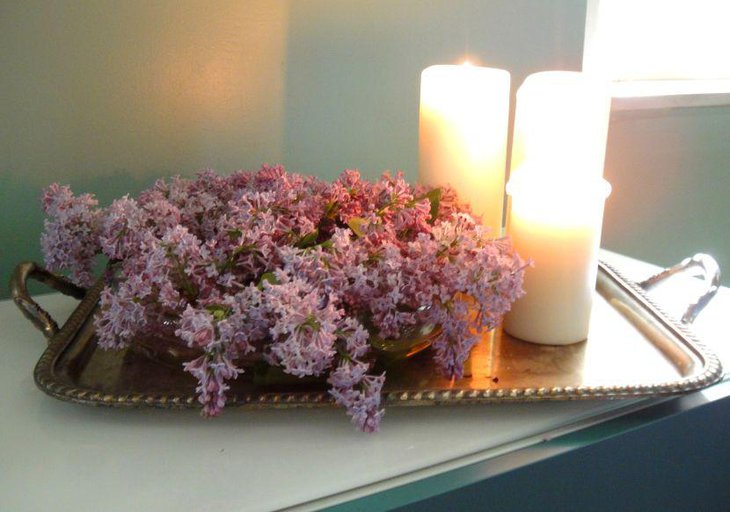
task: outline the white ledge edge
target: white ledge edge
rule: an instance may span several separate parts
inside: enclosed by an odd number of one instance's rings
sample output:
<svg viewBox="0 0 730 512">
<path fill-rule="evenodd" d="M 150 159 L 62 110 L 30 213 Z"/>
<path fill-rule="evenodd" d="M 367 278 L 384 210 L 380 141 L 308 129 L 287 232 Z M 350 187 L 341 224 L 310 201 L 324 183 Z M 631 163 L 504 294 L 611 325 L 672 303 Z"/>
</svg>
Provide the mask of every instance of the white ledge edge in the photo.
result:
<svg viewBox="0 0 730 512">
<path fill-rule="evenodd" d="M 721 80 L 656 80 L 634 81 L 621 81 L 613 82 L 611 86 L 612 100 L 612 111 L 621 111 L 716 106 L 730 106 L 730 78 Z"/>
</svg>

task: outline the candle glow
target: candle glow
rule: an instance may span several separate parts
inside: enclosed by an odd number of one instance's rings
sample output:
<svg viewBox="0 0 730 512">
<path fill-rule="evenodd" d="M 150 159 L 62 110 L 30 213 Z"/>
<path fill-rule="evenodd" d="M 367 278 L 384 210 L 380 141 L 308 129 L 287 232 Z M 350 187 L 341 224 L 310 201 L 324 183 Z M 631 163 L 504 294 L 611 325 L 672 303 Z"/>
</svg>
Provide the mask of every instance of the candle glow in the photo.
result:
<svg viewBox="0 0 730 512">
<path fill-rule="evenodd" d="M 526 295 L 516 301 L 504 321 L 504 330 L 523 340 L 547 344 L 567 344 L 581 341 L 587 338 L 596 279 L 604 201 L 610 192 L 610 185 L 604 180 L 564 185 L 554 181 L 519 179 L 533 177 L 529 171 L 517 177 L 508 184 L 507 191 L 511 198 L 511 211 L 507 231 L 518 253 L 533 260 L 534 268 L 526 269 L 524 285 Z"/>
<path fill-rule="evenodd" d="M 540 163 L 540 168 L 548 170 L 554 178 L 574 178 L 601 177 L 603 172 L 610 111 L 610 97 L 608 86 L 605 82 L 579 72 L 561 71 L 547 71 L 530 75 L 521 86 L 517 93 L 513 149 L 511 167 L 517 170 L 524 162 Z"/>
</svg>

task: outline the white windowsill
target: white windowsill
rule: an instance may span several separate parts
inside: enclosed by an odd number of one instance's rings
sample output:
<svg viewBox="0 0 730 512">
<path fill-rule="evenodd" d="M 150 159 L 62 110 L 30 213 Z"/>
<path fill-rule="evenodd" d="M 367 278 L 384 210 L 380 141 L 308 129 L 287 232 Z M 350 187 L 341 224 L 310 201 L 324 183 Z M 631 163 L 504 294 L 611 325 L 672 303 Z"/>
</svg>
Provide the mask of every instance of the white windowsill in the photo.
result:
<svg viewBox="0 0 730 512">
<path fill-rule="evenodd" d="M 612 83 L 612 111 L 619 111 L 676 108 L 685 107 L 730 106 L 730 78 L 720 80 L 654 80 L 618 81 Z"/>
</svg>

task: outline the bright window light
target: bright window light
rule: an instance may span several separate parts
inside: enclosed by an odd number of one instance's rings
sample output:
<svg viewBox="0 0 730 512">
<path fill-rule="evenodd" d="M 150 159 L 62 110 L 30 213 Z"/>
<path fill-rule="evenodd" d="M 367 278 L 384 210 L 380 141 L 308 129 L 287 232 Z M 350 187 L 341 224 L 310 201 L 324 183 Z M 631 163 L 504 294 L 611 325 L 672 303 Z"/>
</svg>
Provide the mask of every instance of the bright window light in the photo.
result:
<svg viewBox="0 0 730 512">
<path fill-rule="evenodd" d="M 730 0 L 588 0 L 583 67 L 584 72 L 595 74 L 614 82 L 614 97 L 633 97 L 710 94 L 716 97 L 730 92 L 730 31 L 727 26 L 730 19 Z"/>
<path fill-rule="evenodd" d="M 730 3 L 726 0 L 592 0 L 589 5 L 584 60 L 584 71 L 596 72 L 612 80 L 701 79 L 715 79 L 730 78 L 730 31 L 727 26 L 730 19 Z"/>
</svg>

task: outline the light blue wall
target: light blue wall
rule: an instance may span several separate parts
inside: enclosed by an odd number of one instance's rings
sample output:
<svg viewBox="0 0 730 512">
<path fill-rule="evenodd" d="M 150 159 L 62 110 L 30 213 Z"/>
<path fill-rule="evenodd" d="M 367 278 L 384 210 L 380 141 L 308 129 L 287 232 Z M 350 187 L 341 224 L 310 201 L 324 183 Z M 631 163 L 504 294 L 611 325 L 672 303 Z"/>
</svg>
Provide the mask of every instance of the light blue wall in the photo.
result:
<svg viewBox="0 0 730 512">
<path fill-rule="evenodd" d="M 208 166 L 222 172 L 280 162 L 291 169 L 330 178 L 352 166 L 373 177 L 386 169 L 403 169 L 411 180 L 416 177 L 419 73 L 427 64 L 456 62 L 467 53 L 489 65 L 511 69 L 517 82 L 530 72 L 549 67 L 580 66 L 584 6 L 581 0 L 407 1 L 372 1 L 364 2 L 259 0 L 202 2 L 184 1 L 82 1 L 58 3 L 28 1 L 3 4 L 0 18 L 1 100 L 0 132 L 0 279 L 6 283 L 11 268 L 20 260 L 40 258 L 37 241 L 43 224 L 37 201 L 41 188 L 53 181 L 71 184 L 76 192 L 95 192 L 104 203 L 126 193 L 136 193 L 159 176 L 191 173 Z"/>
<path fill-rule="evenodd" d="M 579 69 L 581 65 L 585 6 L 581 0 L 399 1 L 338 2 L 320 0 L 291 3 L 285 115 L 285 159 L 288 166 L 331 177 L 346 167 L 357 167 L 374 178 L 385 169 L 402 169 L 411 180 L 417 176 L 419 83 L 421 70 L 432 64 L 461 62 L 466 55 L 484 65 L 511 71 L 513 91 L 529 73 L 547 69 Z"/>
<path fill-rule="evenodd" d="M 467 55 L 483 64 L 511 70 L 514 90 L 532 71 L 581 68 L 585 0 L 364 1 L 360 2 L 263 0 L 202 2 L 163 0 L 157 2 L 88 0 L 59 3 L 32 1 L 4 2 L 0 8 L 0 208 L 0 281 L 5 282 L 16 261 L 40 258 L 37 241 L 43 224 L 37 200 L 42 187 L 53 181 L 71 184 L 76 192 L 95 192 L 104 203 L 125 193 L 136 193 L 158 177 L 179 173 L 188 175 L 206 166 L 223 172 L 280 162 L 290 169 L 332 178 L 345 168 L 358 168 L 371 178 L 386 169 L 402 169 L 411 181 L 416 178 L 419 74 L 429 64 L 457 62 Z M 715 251 L 730 266 L 725 197 L 730 185 L 725 169 L 729 155 L 730 114 L 727 108 L 678 110 L 612 118 L 606 174 L 615 186 L 606 214 L 604 246 L 660 263 L 669 263 L 695 250 Z M 8 296 L 4 285 L 0 297 Z"/>
<path fill-rule="evenodd" d="M 667 266 L 697 252 L 705 252 L 714 256 L 725 270 L 724 285 L 730 284 L 730 158 L 730 106 L 616 112 L 612 115 L 606 159 L 605 177 L 613 184 L 613 192 L 607 204 L 604 224 L 603 245 L 616 251 Z"/>
<path fill-rule="evenodd" d="M 280 0 L 216 1 L 78 0 L 59 2 L 24 0 L 0 3 L 0 283 L 0 297 L 6 297 L 9 272 L 19 260 L 40 260 L 38 240 L 43 224 L 38 200 L 41 188 L 55 181 L 71 185 L 75 192 L 94 192 L 105 205 L 116 197 L 141 191 L 158 177 L 178 174 L 189 175 L 206 166 L 226 173 L 238 168 L 256 168 L 264 162 L 278 162 L 282 160 L 284 71 L 286 67 L 288 3 Z"/>
</svg>

